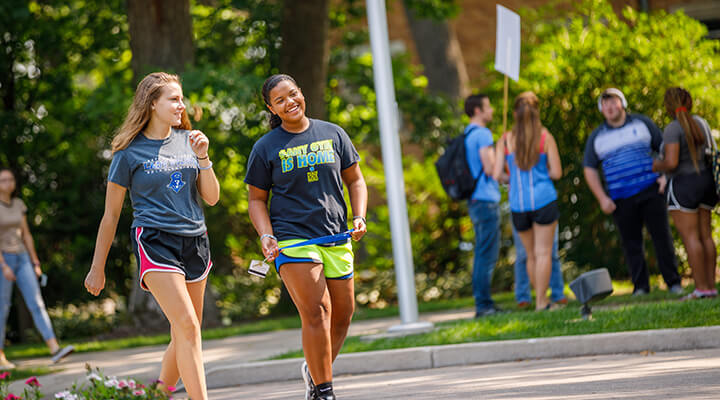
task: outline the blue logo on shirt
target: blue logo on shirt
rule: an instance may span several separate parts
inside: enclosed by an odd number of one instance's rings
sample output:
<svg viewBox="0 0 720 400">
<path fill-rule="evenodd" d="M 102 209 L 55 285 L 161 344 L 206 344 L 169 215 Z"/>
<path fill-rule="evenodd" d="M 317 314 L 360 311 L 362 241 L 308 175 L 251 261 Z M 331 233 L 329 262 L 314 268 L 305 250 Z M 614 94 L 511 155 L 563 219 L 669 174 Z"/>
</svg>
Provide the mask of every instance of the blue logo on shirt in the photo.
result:
<svg viewBox="0 0 720 400">
<path fill-rule="evenodd" d="M 178 193 L 186 183 L 182 181 L 182 173 L 180 172 L 175 172 L 170 175 L 171 180 L 167 187 L 174 191 L 176 193 Z"/>
</svg>

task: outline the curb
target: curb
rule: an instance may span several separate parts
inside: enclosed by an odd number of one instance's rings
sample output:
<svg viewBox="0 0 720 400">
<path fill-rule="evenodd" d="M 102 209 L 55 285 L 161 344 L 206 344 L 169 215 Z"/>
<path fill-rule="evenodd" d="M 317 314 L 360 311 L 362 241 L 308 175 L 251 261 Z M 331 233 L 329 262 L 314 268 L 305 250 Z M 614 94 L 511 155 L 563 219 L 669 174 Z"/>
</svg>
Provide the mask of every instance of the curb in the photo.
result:
<svg viewBox="0 0 720 400">
<path fill-rule="evenodd" d="M 668 329 L 580 335 L 545 338 L 499 341 L 423 347 L 343 354 L 336 359 L 333 366 L 333 375 L 361 374 L 405 370 L 423 369 L 535 359 L 540 359 L 628 353 L 690 350 L 708 348 L 720 348 L 720 326 Z M 300 369 L 303 358 L 243 363 L 213 368 L 206 371 L 207 387 L 213 389 L 238 385 L 302 379 Z"/>
</svg>

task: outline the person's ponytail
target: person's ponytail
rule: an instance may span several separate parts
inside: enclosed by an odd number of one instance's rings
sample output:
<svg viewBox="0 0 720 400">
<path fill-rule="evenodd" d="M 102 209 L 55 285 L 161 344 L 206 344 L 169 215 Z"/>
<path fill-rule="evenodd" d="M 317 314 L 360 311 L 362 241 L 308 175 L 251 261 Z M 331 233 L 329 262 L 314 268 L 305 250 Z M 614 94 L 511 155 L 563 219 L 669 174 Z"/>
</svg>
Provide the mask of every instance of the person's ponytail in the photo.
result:
<svg viewBox="0 0 720 400">
<path fill-rule="evenodd" d="M 697 172 L 699 172 L 698 157 L 697 148 L 705 143 L 705 135 L 691 115 L 692 105 L 692 99 L 688 91 L 679 87 L 673 87 L 666 90 L 664 97 L 664 104 L 668 113 L 677 120 L 683 130 L 693 164 Z"/>
<path fill-rule="evenodd" d="M 277 114 L 271 113 L 270 112 L 269 120 L 269 124 L 272 130 L 278 127 L 282 124 L 282 120 L 281 119 Z"/>
</svg>

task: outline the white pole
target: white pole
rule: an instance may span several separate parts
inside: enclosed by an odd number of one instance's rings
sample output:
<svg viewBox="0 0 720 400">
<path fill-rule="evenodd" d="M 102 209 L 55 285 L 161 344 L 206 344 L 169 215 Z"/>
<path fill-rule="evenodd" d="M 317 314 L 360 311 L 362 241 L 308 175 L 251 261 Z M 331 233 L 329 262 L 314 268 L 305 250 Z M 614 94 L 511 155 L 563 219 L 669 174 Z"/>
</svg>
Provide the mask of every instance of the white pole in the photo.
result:
<svg viewBox="0 0 720 400">
<path fill-rule="evenodd" d="M 366 0 L 367 13 L 373 60 L 373 68 L 379 124 L 389 210 L 393 252 L 399 302 L 401 325 L 389 329 L 395 332 L 412 332 L 432 329 L 432 324 L 418 321 L 418 312 L 415 291 L 413 264 L 401 158 L 401 151 L 398 130 L 398 112 L 395 97 L 388 38 L 385 0 Z"/>
</svg>

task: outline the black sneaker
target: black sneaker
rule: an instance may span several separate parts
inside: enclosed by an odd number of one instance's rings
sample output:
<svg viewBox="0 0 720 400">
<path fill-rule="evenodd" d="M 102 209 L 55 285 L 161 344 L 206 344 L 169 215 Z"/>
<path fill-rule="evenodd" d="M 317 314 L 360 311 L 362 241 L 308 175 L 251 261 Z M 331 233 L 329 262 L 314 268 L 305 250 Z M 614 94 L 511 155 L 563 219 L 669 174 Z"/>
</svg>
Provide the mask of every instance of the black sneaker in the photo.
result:
<svg viewBox="0 0 720 400">
<path fill-rule="evenodd" d="M 475 318 L 480 318 L 484 317 L 498 314 L 503 313 L 506 311 L 494 305 L 481 311 L 476 311 Z"/>
<path fill-rule="evenodd" d="M 305 385 L 305 395 L 304 400 L 311 400 L 315 399 L 315 386 L 313 382 L 306 362 L 304 361 L 301 367 L 301 374 L 303 378 Z"/>
<path fill-rule="evenodd" d="M 336 397 L 332 391 L 328 392 L 330 393 L 324 393 L 322 394 L 316 393 L 314 398 L 312 399 L 321 400 L 336 400 Z"/>
<path fill-rule="evenodd" d="M 324 383 L 317 386 L 315 386 L 315 392 L 314 390 L 315 397 L 312 399 L 323 400 L 336 400 L 333 389 L 332 384 L 328 383 Z"/>
</svg>

